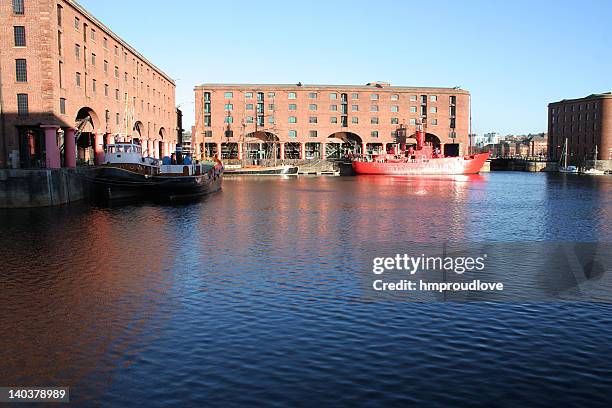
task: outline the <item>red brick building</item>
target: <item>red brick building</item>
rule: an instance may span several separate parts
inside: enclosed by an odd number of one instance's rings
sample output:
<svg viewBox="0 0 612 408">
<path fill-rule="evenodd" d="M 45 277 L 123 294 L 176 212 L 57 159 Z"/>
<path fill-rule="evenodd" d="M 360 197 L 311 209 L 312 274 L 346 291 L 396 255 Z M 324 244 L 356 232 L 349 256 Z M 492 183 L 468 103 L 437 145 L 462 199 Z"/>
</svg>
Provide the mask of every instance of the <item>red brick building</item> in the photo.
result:
<svg viewBox="0 0 612 408">
<path fill-rule="evenodd" d="M 315 158 L 335 158 L 348 151 L 358 152 L 390 149 L 395 142 L 395 132 L 402 125 L 408 129 L 407 135 L 414 134 L 419 123 L 423 124 L 427 140 L 440 147 L 446 155 L 454 156 L 467 153 L 469 124 L 469 92 L 458 88 L 436 88 L 393 86 L 387 83 L 378 82 L 365 85 L 297 85 L 232 84 L 204 84 L 195 88 L 195 124 L 192 137 L 192 145 L 198 155 L 211 156 L 221 150 L 223 158 L 242 159 L 245 147 L 250 158 L 272 145 L 276 156 L 282 159 Z"/>
<path fill-rule="evenodd" d="M 554 161 L 560 160 L 565 140 L 568 141 L 568 157 L 570 164 L 581 165 L 587 160 L 593 160 L 596 145 L 598 152 L 598 160 L 612 160 L 612 92 L 597 94 L 593 94 L 583 98 L 562 100 L 548 104 L 548 156 Z"/>
<path fill-rule="evenodd" d="M 77 164 L 90 164 L 101 159 L 104 144 L 117 140 L 135 138 L 142 142 L 146 154 L 157 157 L 169 153 L 177 138 L 177 122 L 174 81 L 73 0 L 14 0 L 3 2 L 0 8 L 1 51 L 0 56 L 0 104 L 1 108 L 0 139 L 0 167 L 18 168 L 73 166 Z"/>
</svg>

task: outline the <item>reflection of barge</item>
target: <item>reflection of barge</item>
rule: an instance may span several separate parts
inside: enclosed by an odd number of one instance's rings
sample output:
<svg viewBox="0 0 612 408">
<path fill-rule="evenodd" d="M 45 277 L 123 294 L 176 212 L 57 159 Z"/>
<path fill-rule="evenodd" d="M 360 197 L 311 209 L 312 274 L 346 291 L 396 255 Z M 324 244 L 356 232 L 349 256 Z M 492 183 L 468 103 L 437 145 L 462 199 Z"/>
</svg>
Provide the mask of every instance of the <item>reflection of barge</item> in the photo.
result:
<svg viewBox="0 0 612 408">
<path fill-rule="evenodd" d="M 410 147 L 407 151 L 404 143 L 395 155 L 385 154 L 358 157 L 352 161 L 353 170 L 357 174 L 390 175 L 440 175 L 473 174 L 480 172 L 490 153 L 485 153 L 455 157 L 446 157 L 440 153 L 438 149 L 434 149 L 433 144 L 424 144 L 425 134 L 421 129 L 416 132 L 416 148 Z"/>
<path fill-rule="evenodd" d="M 220 161 L 199 163 L 192 163 L 189 156 L 182 157 L 180 152 L 176 153 L 174 161 L 168 157 L 164 158 L 161 165 L 157 159 L 141 156 L 141 146 L 130 143 L 118 143 L 106 146 L 104 165 L 99 168 L 94 182 L 99 193 L 106 199 L 115 199 L 140 197 L 163 198 L 174 198 L 198 196 L 210 193 L 220 189 L 223 172 L 223 166 Z"/>
</svg>

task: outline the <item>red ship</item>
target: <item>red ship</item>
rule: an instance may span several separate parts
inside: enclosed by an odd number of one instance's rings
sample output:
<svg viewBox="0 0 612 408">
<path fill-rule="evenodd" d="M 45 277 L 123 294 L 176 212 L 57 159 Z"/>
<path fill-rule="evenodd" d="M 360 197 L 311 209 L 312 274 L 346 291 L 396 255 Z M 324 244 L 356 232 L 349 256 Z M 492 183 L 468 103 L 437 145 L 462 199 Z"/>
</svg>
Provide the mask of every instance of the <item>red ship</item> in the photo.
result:
<svg viewBox="0 0 612 408">
<path fill-rule="evenodd" d="M 446 157 L 430 143 L 425 143 L 425 132 L 420 128 L 416 133 L 416 145 L 406 149 L 405 138 L 403 143 L 399 143 L 399 150 L 394 154 L 374 154 L 369 157 L 364 155 L 353 160 L 352 166 L 356 174 L 387 175 L 442 175 L 475 174 L 481 170 L 489 156 L 489 152 L 455 157 Z M 397 139 L 401 138 L 400 133 L 403 129 L 399 129 Z"/>
</svg>

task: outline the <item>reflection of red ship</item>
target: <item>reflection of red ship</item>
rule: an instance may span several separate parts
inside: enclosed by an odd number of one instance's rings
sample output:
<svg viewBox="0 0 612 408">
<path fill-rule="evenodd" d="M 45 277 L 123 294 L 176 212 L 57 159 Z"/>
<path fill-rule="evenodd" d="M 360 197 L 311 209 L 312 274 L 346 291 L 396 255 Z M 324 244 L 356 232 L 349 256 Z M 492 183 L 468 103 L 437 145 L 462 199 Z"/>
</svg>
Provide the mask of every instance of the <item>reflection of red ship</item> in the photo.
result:
<svg viewBox="0 0 612 408">
<path fill-rule="evenodd" d="M 398 132 L 399 146 L 394 154 L 375 154 L 370 157 L 362 156 L 352 161 L 352 166 L 356 174 L 403 175 L 439 175 L 474 174 L 479 172 L 488 158 L 490 153 L 485 153 L 454 157 L 446 157 L 430 143 L 425 143 L 425 134 L 420 126 L 416 133 L 416 146 L 406 149 L 405 136 L 405 129 L 401 128 Z M 400 131 L 404 131 L 403 138 Z"/>
</svg>

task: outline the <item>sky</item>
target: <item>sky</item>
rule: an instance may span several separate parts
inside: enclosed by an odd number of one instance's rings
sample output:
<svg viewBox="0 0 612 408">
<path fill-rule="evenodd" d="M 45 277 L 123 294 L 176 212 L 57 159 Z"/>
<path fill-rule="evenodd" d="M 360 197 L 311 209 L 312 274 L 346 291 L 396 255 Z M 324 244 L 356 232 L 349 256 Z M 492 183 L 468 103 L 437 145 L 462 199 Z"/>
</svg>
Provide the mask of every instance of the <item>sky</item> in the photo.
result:
<svg viewBox="0 0 612 408">
<path fill-rule="evenodd" d="M 505 135 L 544 132 L 547 127 L 547 104 L 553 101 L 612 91 L 612 31 L 610 27 L 612 1 L 538 0 L 525 1 L 413 0 L 242 1 L 154 0 L 79 0 L 84 7 L 177 82 L 177 103 L 184 112 L 184 128 L 189 130 L 195 119 L 193 86 L 204 83 L 364 84 L 375 81 L 386 81 L 393 85 L 459 87 L 472 92 L 472 132 L 480 134 L 495 131 Z"/>
</svg>

